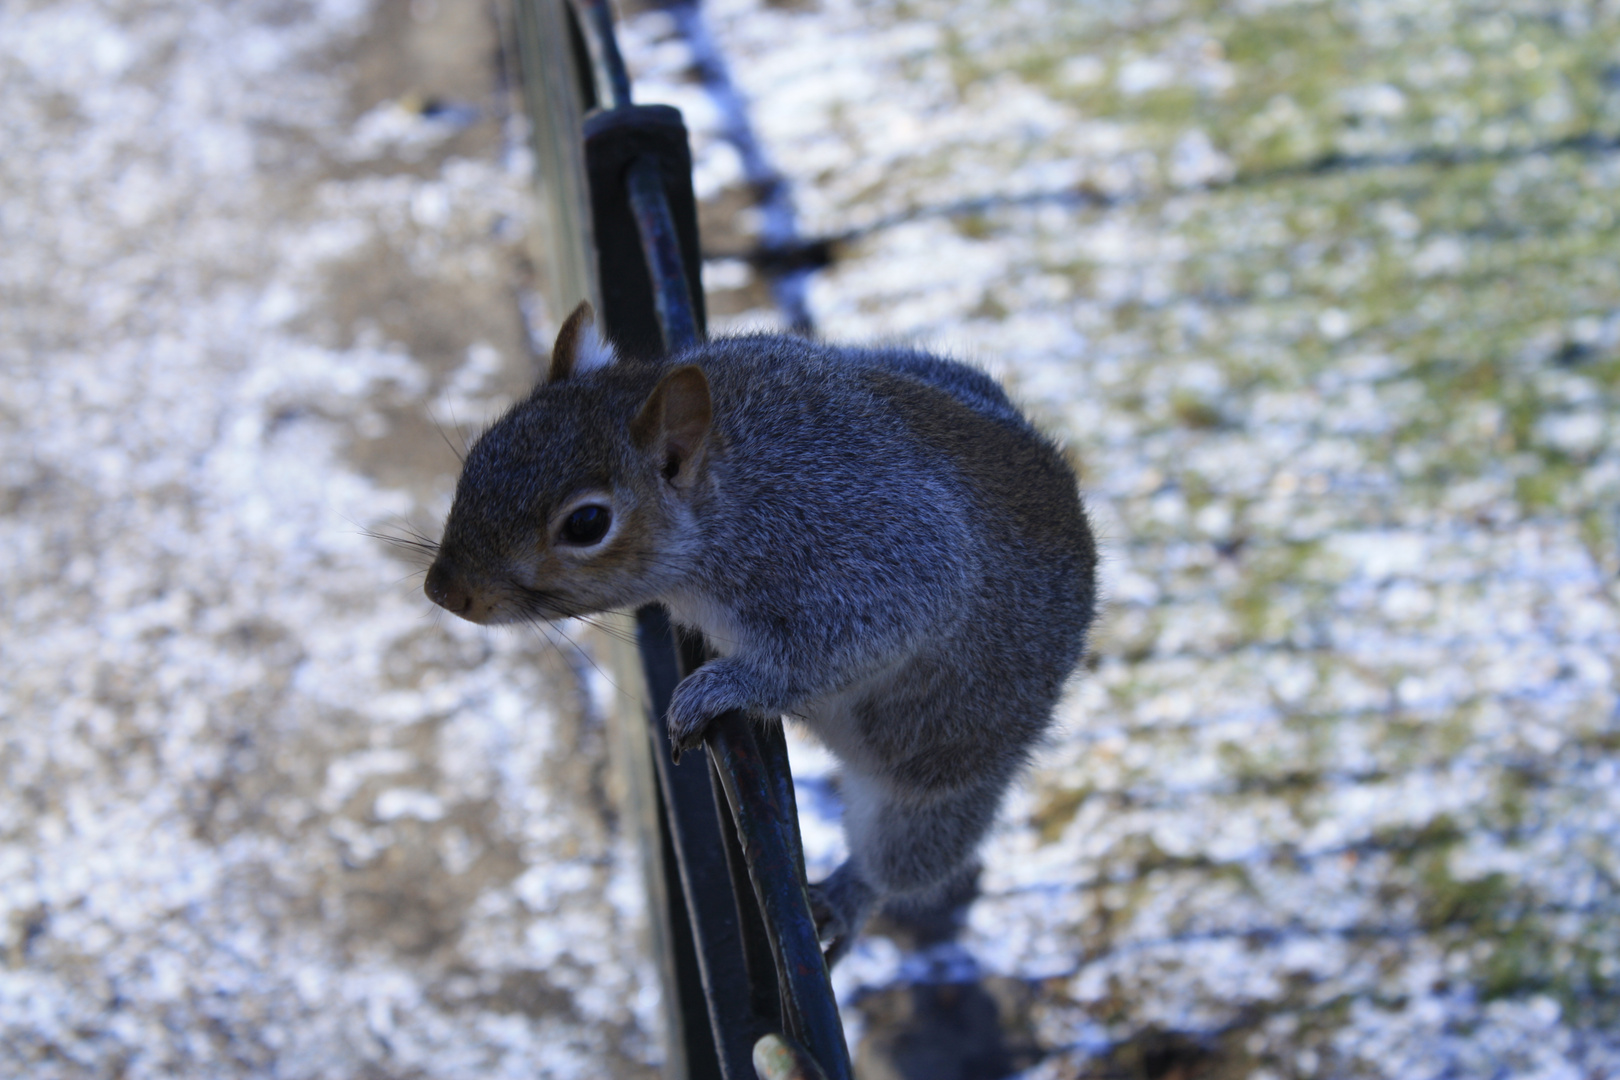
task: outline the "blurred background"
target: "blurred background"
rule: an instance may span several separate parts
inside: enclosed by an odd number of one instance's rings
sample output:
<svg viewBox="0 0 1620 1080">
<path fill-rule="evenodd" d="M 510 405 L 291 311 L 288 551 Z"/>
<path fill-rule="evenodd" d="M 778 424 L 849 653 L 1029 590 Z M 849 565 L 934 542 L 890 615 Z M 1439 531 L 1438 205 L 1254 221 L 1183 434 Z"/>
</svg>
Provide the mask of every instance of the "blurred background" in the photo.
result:
<svg viewBox="0 0 1620 1080">
<path fill-rule="evenodd" d="M 679 105 L 693 133 L 713 328 L 784 326 L 754 253 L 785 213 L 826 264 L 801 277 L 805 311 L 827 339 L 915 341 L 985 365 L 1076 455 L 1102 544 L 1108 610 L 1057 732 L 986 846 L 979 896 L 954 934 L 874 933 L 835 976 L 862 1077 L 1602 1077 L 1620 1075 L 1620 248 L 1620 10 L 1607 3 L 709 0 L 700 10 L 788 202 L 767 208 L 702 73 L 688 10 L 627 4 L 620 32 L 640 101 Z M 582 627 L 491 633 L 432 614 L 411 560 L 366 532 L 437 534 L 463 443 L 532 382 L 559 314 L 542 303 L 527 145 L 499 35 L 502 8 L 456 0 L 17 1 L 0 10 L 0 871 L 0 1072 L 24 1077 L 654 1077 L 660 1021 L 633 848 L 616 811 L 602 722 L 618 693 Z M 840 857 L 830 760 L 795 744 L 812 874 Z"/>
</svg>

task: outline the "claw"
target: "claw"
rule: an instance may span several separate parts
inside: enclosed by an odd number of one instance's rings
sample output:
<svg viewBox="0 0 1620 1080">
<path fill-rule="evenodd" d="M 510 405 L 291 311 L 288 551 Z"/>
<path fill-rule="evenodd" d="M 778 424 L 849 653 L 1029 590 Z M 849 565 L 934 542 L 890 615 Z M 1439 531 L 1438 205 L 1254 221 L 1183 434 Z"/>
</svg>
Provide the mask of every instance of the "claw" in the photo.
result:
<svg viewBox="0 0 1620 1080">
<path fill-rule="evenodd" d="M 822 882 L 809 885 L 810 911 L 819 942 L 823 945 L 823 958 L 829 969 L 847 952 L 851 942 L 851 937 L 829 903 L 822 888 Z"/>
<path fill-rule="evenodd" d="M 830 971 L 848 952 L 853 940 L 852 936 L 848 934 L 840 934 L 827 944 L 823 952 L 824 962 Z"/>
<path fill-rule="evenodd" d="M 673 763 L 678 765 L 683 754 L 694 750 L 704 745 L 704 735 L 707 728 L 707 724 L 696 729 L 682 733 L 670 732 L 671 748 L 671 755 Z"/>
<path fill-rule="evenodd" d="M 845 928 L 828 902 L 821 888 L 821 883 L 814 883 L 808 887 L 811 915 L 817 934 L 818 940 L 825 944 L 830 943 L 844 935 Z"/>
</svg>

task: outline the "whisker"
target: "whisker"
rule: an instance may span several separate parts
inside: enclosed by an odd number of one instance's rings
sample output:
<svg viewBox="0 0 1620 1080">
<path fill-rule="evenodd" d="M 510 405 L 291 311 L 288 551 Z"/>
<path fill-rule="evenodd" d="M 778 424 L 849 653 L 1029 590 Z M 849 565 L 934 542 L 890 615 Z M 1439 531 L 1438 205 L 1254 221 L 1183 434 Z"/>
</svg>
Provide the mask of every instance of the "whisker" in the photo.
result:
<svg viewBox="0 0 1620 1080">
<path fill-rule="evenodd" d="M 413 578 L 427 574 L 426 569 L 419 569 L 410 572 L 403 576 L 394 580 L 391 585 L 396 587 Z"/>
<path fill-rule="evenodd" d="M 406 525 L 404 529 L 407 534 L 416 541 L 422 544 L 430 546 L 436 549 L 439 547 L 438 542 Z"/>
<path fill-rule="evenodd" d="M 412 561 L 425 560 L 428 564 L 438 557 L 439 545 L 413 528 L 402 518 L 390 524 L 391 531 L 386 532 L 361 526 L 358 522 L 350 521 L 360 535 L 387 545 Z"/>
<path fill-rule="evenodd" d="M 363 535 L 403 550 L 423 552 L 437 556 L 438 551 L 438 545 L 419 539 L 396 536 L 367 530 Z"/>
<path fill-rule="evenodd" d="M 450 407 L 450 419 L 453 427 L 457 432 L 462 445 L 462 451 L 456 455 L 465 466 L 465 459 L 470 454 L 472 446 L 476 443 L 476 435 L 469 443 L 469 434 L 467 425 L 463 425 L 456 416 L 453 407 Z M 485 420 L 480 426 L 480 430 L 487 430 L 491 423 L 486 416 Z M 454 453 L 456 449 L 452 444 L 451 448 Z"/>
<path fill-rule="evenodd" d="M 598 617 L 587 615 L 573 616 L 578 621 L 614 639 L 627 644 L 634 645 L 638 643 L 634 632 L 606 620 L 598 621 Z"/>
<path fill-rule="evenodd" d="M 628 696 L 625 690 L 599 665 L 591 654 L 564 631 L 554 623 L 538 624 L 530 624 L 555 649 L 566 665 L 568 661 L 552 634 L 562 637 L 586 663 L 600 675 L 618 694 Z M 582 686 L 582 692 L 588 693 L 588 689 Z"/>
<path fill-rule="evenodd" d="M 434 425 L 445 444 L 457 459 L 459 464 L 464 467 L 466 459 L 465 444 L 463 449 L 459 451 L 450 439 L 439 422 L 435 420 Z M 452 424 L 456 423 L 452 411 Z M 460 425 L 456 424 L 458 431 L 460 430 Z"/>
</svg>

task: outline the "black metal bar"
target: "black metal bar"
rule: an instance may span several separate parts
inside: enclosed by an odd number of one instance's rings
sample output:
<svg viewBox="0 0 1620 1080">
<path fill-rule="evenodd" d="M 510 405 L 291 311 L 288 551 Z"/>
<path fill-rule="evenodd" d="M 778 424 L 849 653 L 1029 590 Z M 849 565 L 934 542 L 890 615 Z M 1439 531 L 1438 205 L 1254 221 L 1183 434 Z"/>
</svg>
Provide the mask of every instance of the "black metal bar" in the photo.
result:
<svg viewBox="0 0 1620 1080">
<path fill-rule="evenodd" d="M 672 288 L 668 283 L 669 261 L 649 267 L 636 214 L 630 209 L 632 172 L 643 178 L 637 182 L 662 189 L 679 259 L 675 261 L 686 281 L 686 304 L 695 339 L 705 336 L 695 202 L 691 187 L 691 162 L 686 130 L 678 110 L 664 105 L 643 105 L 596 112 L 584 119 L 586 173 L 589 177 L 593 233 L 598 244 L 603 325 L 622 355 L 647 360 L 665 354 L 664 332 L 658 317 L 660 302 L 655 293 L 664 291 L 666 305 L 672 302 Z M 661 290 L 655 290 L 653 272 L 661 269 L 666 278 Z M 648 178 L 660 180 L 660 185 L 646 184 Z M 650 157 L 657 167 L 643 163 Z"/>
<path fill-rule="evenodd" d="M 627 173 L 628 197 L 650 273 L 652 293 L 666 353 L 673 352 L 696 343 L 699 339 L 691 291 L 683 267 L 680 240 L 670 208 L 658 159 L 650 154 L 634 160 Z"/>
<path fill-rule="evenodd" d="M 780 978 L 776 964 L 771 931 L 756 900 L 749 863 L 733 819 L 725 786 L 714 756 L 704 753 L 709 763 L 714 812 L 725 842 L 725 853 L 734 905 L 737 913 L 740 944 L 749 985 L 748 1009 L 759 1021 L 763 1031 L 782 1031 L 786 1022 L 780 1002 Z"/>
<path fill-rule="evenodd" d="M 673 1072 L 686 1080 L 710 1080 L 728 1075 L 721 1065 L 707 1005 L 699 945 L 679 870 L 682 860 L 667 804 L 662 795 L 662 783 L 654 776 L 651 781 L 658 786 L 656 827 L 663 878 L 662 897 L 668 929 L 667 940 L 675 1000 L 666 1005 L 665 1013 L 676 1029 L 666 1034 L 668 1052 L 675 1060 Z M 654 761 L 663 748 L 653 746 Z"/>
<path fill-rule="evenodd" d="M 828 973 L 811 914 L 801 860 L 794 858 L 795 842 L 787 836 L 789 821 L 796 821 L 796 808 L 783 805 L 781 775 L 770 767 L 772 759 L 760 748 L 752 720 L 736 710 L 714 720 L 704 742 L 716 761 L 737 828 L 780 973 L 781 1007 L 789 1034 L 806 1049 L 830 1080 L 850 1080 L 850 1061 Z"/>
<path fill-rule="evenodd" d="M 769 754 L 760 747 L 748 722 L 729 716 L 715 720 L 706 742 L 730 807 L 778 976 L 781 1014 L 790 1034 L 804 1046 L 832 1080 L 849 1077 L 848 1053 L 807 896 L 796 811 L 784 742 Z M 678 238 L 657 160 L 649 155 L 636 159 L 628 169 L 627 195 L 634 211 L 665 348 L 670 351 L 697 341 L 691 291 L 683 268 Z M 758 958 L 747 966 L 754 977 L 765 974 Z M 743 927 L 755 922 L 751 912 L 738 911 Z"/>
<path fill-rule="evenodd" d="M 751 1080 L 751 1047 L 763 1030 L 750 1008 L 750 982 L 725 853 L 725 840 L 714 806 L 706 755 L 686 755 L 680 765 L 674 764 L 663 718 L 680 675 L 675 639 L 665 610 L 650 604 L 637 611 L 637 635 L 648 683 L 653 755 L 678 873 L 677 890 L 689 922 L 701 992 L 682 1002 L 681 1019 L 688 1052 L 688 1075 L 694 1078 L 722 1077 L 726 1080 Z"/>
<path fill-rule="evenodd" d="M 850 1080 L 851 1066 L 826 966 L 810 912 L 792 783 L 779 723 L 761 737 L 742 713 L 715 718 L 705 743 L 714 768 L 691 757 L 684 766 L 673 764 L 664 717 L 678 677 L 704 660 L 701 642 L 687 642 L 679 666 L 667 612 L 647 606 L 637 612 L 638 636 L 649 685 L 654 755 L 666 809 L 666 838 L 676 860 L 713 1041 L 697 1040 L 689 1009 L 681 1012 L 688 1044 L 706 1044 L 725 1080 L 745 1080 L 752 1072 L 752 1050 L 758 1037 L 780 1024 L 829 1080 Z M 689 146 L 678 111 L 660 106 L 631 106 L 629 81 L 615 43 L 606 0 L 572 0 L 595 70 L 598 95 L 610 107 L 587 118 L 584 128 L 606 332 L 622 350 L 639 357 L 666 353 L 703 340 L 705 328 Z M 708 815 L 699 810 L 699 772 L 712 780 Z M 729 884 L 730 911 L 715 901 L 716 885 Z M 764 988 L 773 980 L 778 988 L 774 1006 Z M 640 250 L 640 265 L 629 257 L 632 245 Z M 625 217 L 633 219 L 633 245 Z"/>
<path fill-rule="evenodd" d="M 567 39 L 567 51 L 572 60 L 576 74 L 579 108 L 582 114 L 601 107 L 596 82 L 596 67 L 593 62 L 578 12 L 568 0 L 549 0 L 559 7 L 563 14 Z"/>
<path fill-rule="evenodd" d="M 801 875 L 805 872 L 801 833 L 797 814 L 796 799 L 783 726 L 780 722 L 761 726 L 755 733 L 765 761 L 766 774 L 773 782 L 773 791 L 778 805 L 784 812 L 783 826 L 795 865 L 799 867 Z"/>
</svg>

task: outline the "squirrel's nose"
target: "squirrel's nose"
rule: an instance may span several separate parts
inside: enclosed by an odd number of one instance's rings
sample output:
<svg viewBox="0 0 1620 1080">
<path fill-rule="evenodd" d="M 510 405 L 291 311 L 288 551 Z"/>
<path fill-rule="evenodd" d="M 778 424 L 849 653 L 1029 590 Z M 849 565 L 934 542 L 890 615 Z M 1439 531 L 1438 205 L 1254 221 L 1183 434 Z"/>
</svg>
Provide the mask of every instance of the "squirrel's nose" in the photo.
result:
<svg viewBox="0 0 1620 1080">
<path fill-rule="evenodd" d="M 473 604 L 472 593 L 452 567 L 442 561 L 436 561 L 429 570 L 424 585 L 424 592 L 430 600 L 458 616 L 467 617 Z"/>
</svg>

